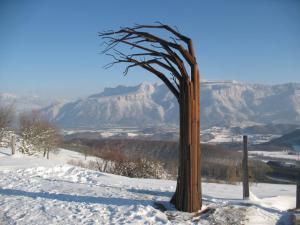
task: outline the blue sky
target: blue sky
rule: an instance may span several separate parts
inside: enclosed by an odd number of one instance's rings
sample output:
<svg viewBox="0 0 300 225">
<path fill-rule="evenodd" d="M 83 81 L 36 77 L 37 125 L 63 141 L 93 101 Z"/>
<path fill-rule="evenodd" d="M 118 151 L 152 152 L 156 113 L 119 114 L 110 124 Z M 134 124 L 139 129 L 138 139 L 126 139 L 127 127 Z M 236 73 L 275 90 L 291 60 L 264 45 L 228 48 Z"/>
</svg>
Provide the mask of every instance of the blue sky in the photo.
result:
<svg viewBox="0 0 300 225">
<path fill-rule="evenodd" d="M 92 0 L 87 1 L 39 0 L 0 0 L 0 92 L 10 92 L 22 95 L 27 94 L 35 94 L 45 97 L 55 97 L 69 98 L 83 96 L 101 91 L 104 87 L 122 84 L 127 85 L 137 84 L 143 81 L 153 82 L 157 81 L 155 77 L 140 70 L 133 70 L 124 78 L 122 74 L 122 66 L 114 67 L 108 70 L 101 68 L 110 61 L 109 57 L 100 54 L 102 47 L 96 32 L 121 26 L 129 26 L 135 23 L 151 23 L 158 21 L 172 25 L 176 25 L 183 33 L 193 38 L 200 67 L 201 77 L 205 79 L 233 79 L 244 82 L 272 84 L 291 82 L 300 82 L 300 0 L 225 0 L 195 1 L 159 0 L 148 1 L 134 0 L 129 1 L 115 0 L 108 1 Z"/>
</svg>

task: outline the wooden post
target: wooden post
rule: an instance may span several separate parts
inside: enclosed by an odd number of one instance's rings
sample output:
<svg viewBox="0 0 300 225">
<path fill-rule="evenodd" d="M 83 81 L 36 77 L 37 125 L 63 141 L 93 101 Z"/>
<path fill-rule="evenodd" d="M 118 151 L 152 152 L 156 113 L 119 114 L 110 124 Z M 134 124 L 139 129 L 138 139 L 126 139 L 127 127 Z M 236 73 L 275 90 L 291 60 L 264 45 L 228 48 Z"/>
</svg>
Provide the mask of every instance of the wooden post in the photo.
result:
<svg viewBox="0 0 300 225">
<path fill-rule="evenodd" d="M 242 164 L 243 174 L 243 199 L 245 199 L 249 198 L 249 182 L 248 165 L 248 158 L 247 141 L 247 137 L 245 134 L 243 137 L 243 160 Z"/>
<path fill-rule="evenodd" d="M 300 209 L 300 182 L 297 183 L 296 192 L 296 209 Z"/>
<path fill-rule="evenodd" d="M 15 135 L 12 135 L 11 140 L 11 150 L 12 150 L 11 154 L 14 155 L 15 154 L 16 144 L 16 140 Z"/>
</svg>

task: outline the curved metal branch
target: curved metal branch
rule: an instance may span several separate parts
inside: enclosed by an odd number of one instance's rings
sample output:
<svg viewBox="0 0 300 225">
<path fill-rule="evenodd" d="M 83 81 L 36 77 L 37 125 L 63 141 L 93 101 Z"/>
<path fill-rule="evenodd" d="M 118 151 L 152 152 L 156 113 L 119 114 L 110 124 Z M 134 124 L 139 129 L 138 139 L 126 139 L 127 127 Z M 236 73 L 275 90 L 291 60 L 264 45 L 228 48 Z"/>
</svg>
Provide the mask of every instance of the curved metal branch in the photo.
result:
<svg viewBox="0 0 300 225">
<path fill-rule="evenodd" d="M 143 62 L 139 61 L 135 59 L 129 58 L 127 58 L 127 61 L 125 60 L 121 62 L 125 62 L 125 61 L 130 63 L 134 63 L 134 64 L 127 66 L 126 70 L 128 71 L 128 69 L 136 66 L 139 66 L 145 69 L 154 74 L 163 81 L 172 93 L 173 93 L 177 100 L 179 100 L 179 92 L 173 85 L 167 77 L 162 73 L 151 66 L 150 64 L 154 63 L 156 63 L 151 60 Z"/>
<path fill-rule="evenodd" d="M 99 36 L 106 41 L 106 47 L 103 52 L 111 56 L 113 57 L 115 61 L 107 65 L 106 68 L 118 63 L 129 63 L 124 72 L 125 76 L 128 73 L 129 69 L 137 66 L 143 68 L 159 77 L 168 87 L 178 100 L 179 98 L 180 85 L 183 79 L 187 81 L 191 77 L 188 73 L 185 67 L 186 63 L 190 65 L 192 71 L 196 62 L 191 39 L 183 35 L 171 27 L 160 23 L 157 25 L 137 25 L 131 28 L 129 27 L 123 27 L 116 31 L 110 31 L 99 33 Z M 171 33 L 170 39 L 168 40 L 149 32 L 143 32 L 148 29 L 159 29 L 167 31 Z M 121 52 L 116 50 L 116 48 L 120 43 L 135 50 L 135 52 L 127 55 Z M 159 67 L 172 73 L 172 78 L 168 78 L 159 70 Z M 187 49 L 182 46 L 177 40 L 187 45 Z M 107 53 L 113 50 L 114 54 L 108 54 Z M 171 79 L 175 82 L 173 83 L 169 80 Z"/>
<path fill-rule="evenodd" d="M 136 25 L 135 29 L 150 28 L 161 28 L 166 30 L 172 33 L 173 34 L 181 40 L 185 42 L 187 44 L 189 51 L 189 52 L 195 59 L 195 54 L 192 42 L 192 40 L 188 37 L 184 35 L 183 35 L 171 27 L 165 24 L 159 22 L 155 22 L 159 24 L 160 25 Z"/>
<path fill-rule="evenodd" d="M 113 35 L 118 34 L 130 34 L 138 36 L 142 38 L 143 38 L 149 42 L 154 42 L 158 43 L 162 45 L 166 45 L 179 51 L 189 64 L 192 65 L 195 63 L 195 59 L 193 55 L 189 54 L 191 53 L 185 49 L 180 45 L 166 40 L 150 33 L 137 31 L 137 28 L 125 28 L 118 30 L 119 31 L 104 33 L 99 33 L 100 37 Z M 158 26 L 156 27 L 152 26 L 152 28 L 163 28 L 162 26 Z M 147 25 L 144 25 L 144 28 L 147 28 Z"/>
</svg>

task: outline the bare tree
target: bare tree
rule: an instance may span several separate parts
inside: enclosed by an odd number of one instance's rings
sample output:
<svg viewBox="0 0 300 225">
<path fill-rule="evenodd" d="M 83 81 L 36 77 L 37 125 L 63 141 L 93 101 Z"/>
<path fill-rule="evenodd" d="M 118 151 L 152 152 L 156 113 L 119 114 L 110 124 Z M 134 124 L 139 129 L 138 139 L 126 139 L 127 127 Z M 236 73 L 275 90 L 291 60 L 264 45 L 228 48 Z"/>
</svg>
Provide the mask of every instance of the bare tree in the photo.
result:
<svg viewBox="0 0 300 225">
<path fill-rule="evenodd" d="M 41 119 L 38 111 L 31 111 L 33 112 L 28 112 L 21 114 L 19 118 L 20 130 L 20 134 L 22 138 L 21 146 L 20 147 L 23 154 L 33 154 L 39 151 L 38 145 L 39 141 L 38 142 L 37 138 L 40 132 L 39 129 L 38 124 Z"/>
<path fill-rule="evenodd" d="M 56 150 L 59 144 L 61 139 L 58 128 L 53 124 L 48 121 L 44 120 L 46 121 L 41 121 L 40 125 L 41 127 L 41 132 L 40 136 L 41 136 L 40 142 L 41 148 L 42 148 L 44 152 L 43 155 L 49 159 L 49 156 L 50 152 Z"/>
<path fill-rule="evenodd" d="M 133 27 L 126 27 L 113 31 L 107 31 L 100 33 L 100 37 L 104 40 L 106 47 L 103 53 L 113 57 L 114 61 L 106 66 L 106 69 L 118 63 L 125 63 L 129 64 L 124 71 L 125 76 L 132 67 L 140 67 L 148 71 L 161 79 L 177 99 L 179 104 L 180 112 L 180 129 L 179 152 L 179 165 L 176 191 L 171 200 L 175 207 L 179 210 L 190 212 L 198 211 L 202 206 L 201 181 L 201 168 L 200 163 L 201 159 L 200 142 L 200 88 L 199 71 L 193 46 L 192 40 L 175 29 L 167 25 L 159 23 L 154 25 L 137 25 Z M 124 53 L 126 45 L 132 53 L 128 54 Z M 170 78 L 165 74 L 171 74 Z"/>
<path fill-rule="evenodd" d="M 5 132 L 11 124 L 13 119 L 14 113 L 14 107 L 11 105 L 0 105 L 0 141 L 1 141 Z"/>
<path fill-rule="evenodd" d="M 23 140 L 21 148 L 23 153 L 33 154 L 39 152 L 43 152 L 43 156 L 49 158 L 49 152 L 56 149 L 60 141 L 60 137 L 58 128 L 56 126 L 45 119 L 42 116 L 38 111 L 33 111 L 29 113 L 25 113 L 20 116 L 20 130 L 21 136 Z"/>
</svg>

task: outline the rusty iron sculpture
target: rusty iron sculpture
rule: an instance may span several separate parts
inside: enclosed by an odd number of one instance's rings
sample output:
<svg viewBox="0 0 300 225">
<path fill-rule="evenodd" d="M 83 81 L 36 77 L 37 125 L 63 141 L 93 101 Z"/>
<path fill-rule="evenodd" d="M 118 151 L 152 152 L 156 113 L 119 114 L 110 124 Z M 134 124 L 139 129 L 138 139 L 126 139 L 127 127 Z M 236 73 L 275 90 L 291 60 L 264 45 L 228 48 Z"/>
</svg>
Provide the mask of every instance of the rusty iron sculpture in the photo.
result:
<svg viewBox="0 0 300 225">
<path fill-rule="evenodd" d="M 126 63 L 128 64 L 124 72 L 125 76 L 132 67 L 140 67 L 157 76 L 168 88 L 173 94 L 179 103 L 180 119 L 179 158 L 177 186 L 171 201 L 178 210 L 189 212 L 195 212 L 201 209 L 202 205 L 201 180 L 201 174 L 200 125 L 200 87 L 199 70 L 193 45 L 192 40 L 188 37 L 180 33 L 177 29 L 161 23 L 151 25 L 138 25 L 131 27 L 122 27 L 118 30 L 104 31 L 98 35 L 104 40 L 105 48 L 103 53 L 113 57 L 114 61 L 106 66 L 106 69 L 118 63 Z M 126 51 L 123 47 L 129 47 Z M 130 54 L 123 52 L 130 51 Z M 168 78 L 168 74 L 172 75 Z"/>
</svg>

